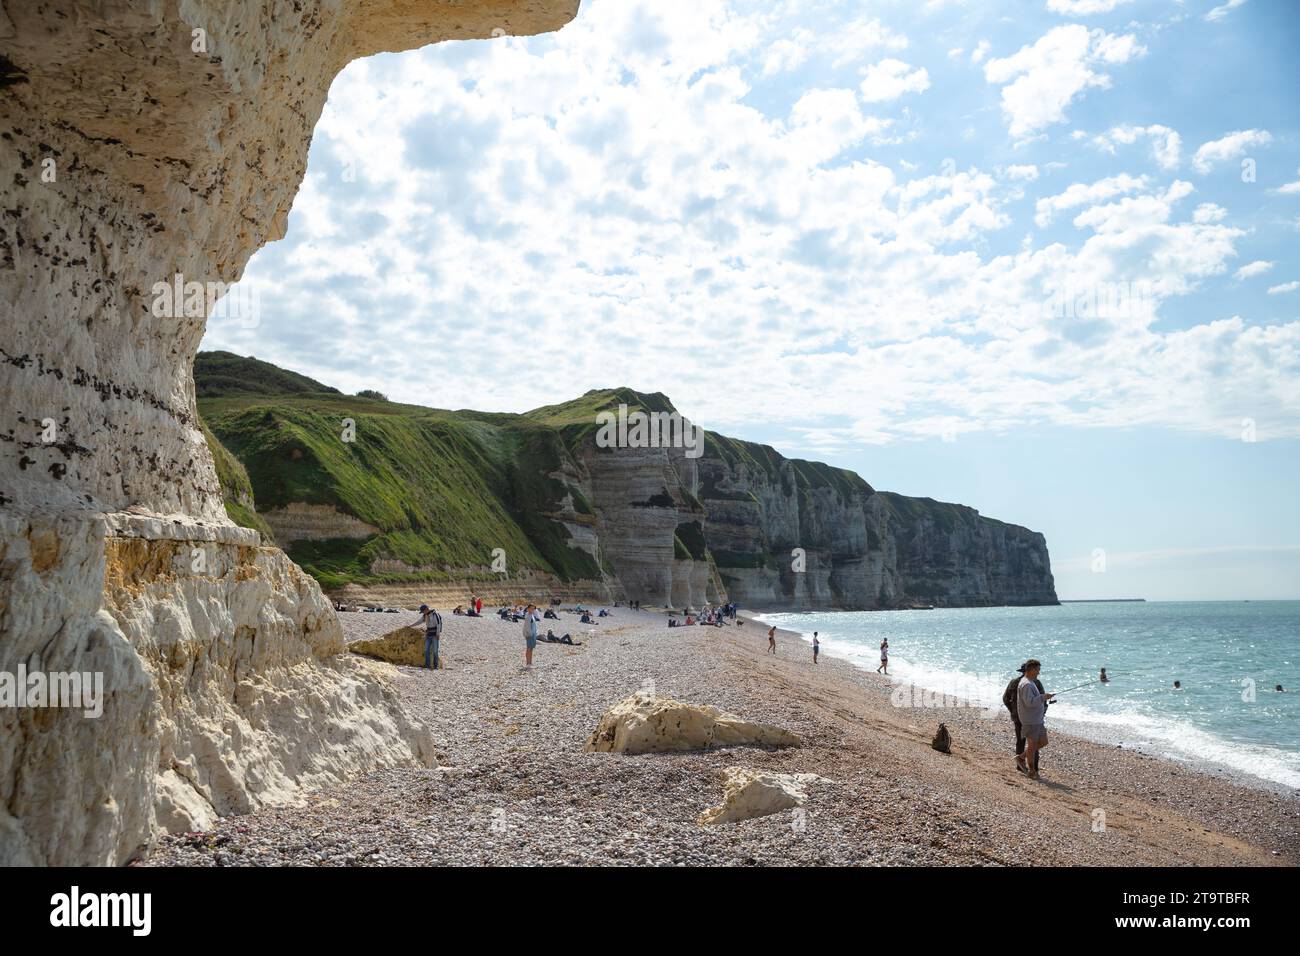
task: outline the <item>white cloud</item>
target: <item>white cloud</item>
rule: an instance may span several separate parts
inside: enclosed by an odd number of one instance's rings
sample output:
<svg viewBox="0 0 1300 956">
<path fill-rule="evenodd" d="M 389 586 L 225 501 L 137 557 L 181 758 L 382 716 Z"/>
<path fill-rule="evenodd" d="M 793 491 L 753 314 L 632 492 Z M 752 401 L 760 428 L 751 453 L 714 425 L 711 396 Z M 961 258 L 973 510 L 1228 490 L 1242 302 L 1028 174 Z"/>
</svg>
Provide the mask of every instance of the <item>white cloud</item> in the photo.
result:
<svg viewBox="0 0 1300 956">
<path fill-rule="evenodd" d="M 1036 204 L 1035 222 L 1040 227 L 1045 227 L 1050 223 L 1056 213 L 1081 206 L 1090 205 L 1124 194 L 1144 189 L 1148 183 L 1147 177 L 1134 177 L 1127 174 L 1120 175 L 1099 180 L 1091 184 L 1074 183 L 1061 193 L 1039 199 Z"/>
<path fill-rule="evenodd" d="M 1031 45 L 1027 45 L 1011 56 L 988 61 L 985 65 L 985 80 L 1002 86 L 1002 107 L 1012 135 L 1018 138 L 1028 136 L 1065 119 L 1066 110 L 1073 100 L 1089 88 L 1104 88 L 1110 85 L 1110 77 L 1098 69 L 1103 66 L 1120 64 L 1144 54 L 1146 50 L 1132 34 L 1116 35 L 1100 30 L 1091 31 L 1078 23 L 1053 28 Z"/>
<path fill-rule="evenodd" d="M 881 102 L 895 99 L 908 92 L 922 92 L 930 87 L 928 73 L 925 68 L 912 69 L 906 62 L 890 58 L 870 66 L 866 69 L 864 78 L 860 86 L 860 95 L 865 102 Z"/>
<path fill-rule="evenodd" d="M 1085 16 L 1110 12 L 1119 6 L 1133 0 L 1047 0 L 1046 8 L 1050 11 L 1069 16 Z"/>
<path fill-rule="evenodd" d="M 1270 261 L 1261 260 L 1257 260 L 1238 268 L 1234 274 L 1234 278 L 1239 281 L 1255 277 L 1266 273 L 1272 269 L 1274 263 Z"/>
<path fill-rule="evenodd" d="M 1202 224 L 1219 222 L 1226 218 L 1227 210 L 1221 206 L 1213 203 L 1201 203 L 1195 209 L 1193 215 L 1193 221 Z"/>
<path fill-rule="evenodd" d="M 990 49 L 990 45 L 988 41 L 982 39 L 972 51 L 970 58 L 970 62 L 974 64 L 979 64 L 985 59 Z"/>
<path fill-rule="evenodd" d="M 1196 152 L 1193 158 L 1193 166 L 1201 174 L 1207 174 L 1216 163 L 1242 157 L 1249 148 L 1270 144 L 1272 136 L 1267 130 L 1249 129 L 1232 132 L 1217 140 L 1204 143 Z"/>
<path fill-rule="evenodd" d="M 1286 195 L 1300 195 L 1300 180 L 1296 180 L 1278 187 L 1273 191 L 1279 194 Z M 1299 168 L 1296 173 L 1300 173 Z"/>
<path fill-rule="evenodd" d="M 906 36 L 888 29 L 877 19 L 860 18 L 837 30 L 824 40 L 823 47 L 831 53 L 831 65 L 836 67 L 860 61 L 870 52 L 878 49 L 901 50 L 909 46 Z"/>
<path fill-rule="evenodd" d="M 1093 144 L 1112 155 L 1116 153 L 1116 144 L 1130 145 L 1143 138 L 1150 139 L 1152 159 L 1163 169 L 1175 169 L 1179 165 L 1181 152 L 1181 136 L 1174 130 L 1165 126 L 1156 124 L 1144 127 L 1127 125 L 1116 126 L 1093 138 Z"/>
<path fill-rule="evenodd" d="M 1292 281 L 1271 287 L 1267 290 L 1268 294 L 1272 295 L 1289 293 L 1300 289 L 1300 281 Z"/>
<path fill-rule="evenodd" d="M 1033 425 L 1115 427 L 1146 425 L 1231 434 L 1245 407 L 1276 436 L 1300 436 L 1300 322 L 1266 326 L 1239 318 L 1207 320 L 1190 295 L 1240 264 L 1245 231 L 1227 224 L 1222 207 L 1197 200 L 1189 184 L 1148 173 L 1102 176 L 1094 151 L 1052 141 L 1013 167 L 976 114 L 939 122 L 905 152 L 875 148 L 919 117 L 871 114 L 848 75 L 888 54 L 878 47 L 837 74 L 818 72 L 817 88 L 765 82 L 773 40 L 792 39 L 775 71 L 807 54 L 821 68 L 831 41 L 820 28 L 805 36 L 766 13 L 741 15 L 721 0 L 655 5 L 592 0 L 566 29 L 547 37 L 441 46 L 354 62 L 333 82 L 285 238 L 254 255 L 245 280 L 262 284 L 263 325 L 256 330 L 211 327 L 205 346 L 256 354 L 350 391 L 377 386 L 397 400 L 444 407 L 521 410 L 614 384 L 667 393 L 693 420 L 744 435 L 759 407 L 772 428 L 801 429 L 821 447 Z M 412 373 L 411 355 L 453 354 L 435 376 Z M 1087 309 L 1056 311 L 1052 292 L 1082 288 Z M 1045 240 L 1033 236 L 1035 218 L 1071 220 Z M 1097 71 L 1105 50 L 1088 35 L 1084 70 Z M 856 36 L 904 44 L 890 26 Z M 961 169 L 929 176 L 948 153 L 957 153 Z M 969 150 L 958 153 L 965 128 L 978 129 Z M 722 353 L 735 374 L 718 377 Z"/>
<path fill-rule="evenodd" d="M 1205 20 L 1212 22 L 1223 20 L 1228 14 L 1232 10 L 1244 5 L 1248 0 L 1226 0 L 1226 2 L 1211 9 L 1205 16 Z"/>
</svg>

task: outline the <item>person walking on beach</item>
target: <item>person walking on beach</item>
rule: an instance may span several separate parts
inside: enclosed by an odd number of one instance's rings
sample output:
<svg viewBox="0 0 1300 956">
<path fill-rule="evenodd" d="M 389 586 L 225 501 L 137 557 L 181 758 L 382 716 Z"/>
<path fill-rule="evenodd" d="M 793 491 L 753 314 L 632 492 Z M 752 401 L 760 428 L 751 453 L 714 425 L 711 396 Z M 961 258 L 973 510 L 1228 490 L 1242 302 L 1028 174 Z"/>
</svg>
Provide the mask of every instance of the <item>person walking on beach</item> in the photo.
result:
<svg viewBox="0 0 1300 956">
<path fill-rule="evenodd" d="M 813 660 L 815 665 L 817 663 L 820 645 L 818 633 L 815 631 L 813 636 L 812 643 Z"/>
<path fill-rule="evenodd" d="M 775 655 L 776 653 L 776 628 L 774 625 L 769 628 L 768 635 L 768 653 Z"/>
<path fill-rule="evenodd" d="M 1026 744 L 1023 759 L 1018 761 L 1018 766 L 1032 779 L 1038 779 L 1037 759 L 1039 751 L 1049 745 L 1045 725 L 1045 712 L 1047 704 L 1055 695 L 1044 693 L 1038 679 L 1042 663 L 1035 659 L 1029 659 L 1024 666 L 1024 675 L 1019 681 L 1017 687 L 1017 710 Z"/>
<path fill-rule="evenodd" d="M 535 605 L 530 604 L 526 607 L 523 617 L 523 635 L 526 643 L 525 656 L 525 668 L 532 668 L 533 652 L 537 643 L 538 625 L 540 618 Z"/>
<path fill-rule="evenodd" d="M 880 646 L 880 657 L 881 663 L 877 670 L 877 674 L 883 672 L 887 677 L 888 673 L 888 641 L 886 637 L 882 642 Z"/>
<path fill-rule="evenodd" d="M 414 626 L 424 625 L 425 632 L 424 669 L 440 669 L 439 651 L 440 647 L 440 639 L 443 623 L 440 613 L 423 603 L 419 608 L 420 617 Z"/>
</svg>

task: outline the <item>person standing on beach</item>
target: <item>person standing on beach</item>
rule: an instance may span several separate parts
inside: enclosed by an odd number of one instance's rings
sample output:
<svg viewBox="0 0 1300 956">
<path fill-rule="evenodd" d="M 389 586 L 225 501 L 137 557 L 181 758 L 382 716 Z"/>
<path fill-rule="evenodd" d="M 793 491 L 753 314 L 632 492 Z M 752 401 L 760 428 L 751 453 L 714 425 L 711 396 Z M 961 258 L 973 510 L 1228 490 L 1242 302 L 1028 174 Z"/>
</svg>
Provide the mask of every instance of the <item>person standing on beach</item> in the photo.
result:
<svg viewBox="0 0 1300 956">
<path fill-rule="evenodd" d="M 771 626 L 768 632 L 768 653 L 775 655 L 776 653 L 776 626 Z"/>
<path fill-rule="evenodd" d="M 414 626 L 424 625 L 425 632 L 424 669 L 440 669 L 439 651 L 440 647 L 440 639 L 443 623 L 440 614 L 426 604 L 422 604 L 419 609 L 420 617 Z"/>
<path fill-rule="evenodd" d="M 1026 770 L 1022 756 L 1025 750 L 1026 744 L 1018 711 L 1018 688 L 1025 671 L 1025 665 L 1021 664 L 1017 669 L 1018 676 L 1010 681 L 1004 691 L 1002 700 L 1008 710 L 1013 722 L 1015 737 L 1015 751 L 1017 768 L 1022 771 Z M 1036 685 L 1039 691 L 1043 690 L 1041 681 L 1035 680 Z M 1038 770 L 1038 757 L 1035 753 L 1034 770 Z"/>
<path fill-rule="evenodd" d="M 819 633 L 815 631 L 813 636 L 812 643 L 813 659 L 815 665 L 817 663 L 820 644 L 818 634 Z"/>
<path fill-rule="evenodd" d="M 880 646 L 880 657 L 881 663 L 877 670 L 877 674 L 883 672 L 887 677 L 888 673 L 888 641 L 886 637 L 882 642 Z"/>
<path fill-rule="evenodd" d="M 523 634 L 526 642 L 525 657 L 525 668 L 532 668 L 533 652 L 537 643 L 538 623 L 540 618 L 535 605 L 530 604 L 526 607 L 523 617 Z"/>
<path fill-rule="evenodd" d="M 1029 778 L 1038 779 L 1037 759 L 1039 751 L 1049 744 L 1044 722 L 1046 706 L 1054 695 L 1044 693 L 1038 680 L 1042 662 L 1032 658 L 1024 664 L 1024 675 L 1017 684 L 1017 710 L 1026 744 L 1022 768 Z"/>
</svg>

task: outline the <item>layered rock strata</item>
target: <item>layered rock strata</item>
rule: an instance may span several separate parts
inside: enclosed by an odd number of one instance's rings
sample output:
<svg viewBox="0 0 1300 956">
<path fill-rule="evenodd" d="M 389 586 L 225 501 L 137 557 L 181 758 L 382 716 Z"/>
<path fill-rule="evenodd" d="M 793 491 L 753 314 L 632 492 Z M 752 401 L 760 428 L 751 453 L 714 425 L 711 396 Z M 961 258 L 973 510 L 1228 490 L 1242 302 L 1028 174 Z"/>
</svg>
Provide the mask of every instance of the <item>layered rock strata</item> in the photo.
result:
<svg viewBox="0 0 1300 956">
<path fill-rule="evenodd" d="M 428 742 L 366 663 L 348 656 L 318 586 L 256 535 L 232 527 L 196 413 L 190 367 L 209 312 L 258 246 L 282 235 L 305 165 L 310 138 L 333 76 L 352 58 L 444 40 L 556 29 L 575 14 L 577 0 L 475 0 L 428 4 L 382 0 L 208 0 L 144 5 L 123 0 L 5 3 L 0 12 L 0 427 L 0 670 L 101 673 L 106 701 L 99 719 L 73 709 L 24 708 L 0 710 L 0 863 L 65 864 L 122 863 L 162 829 L 187 828 L 377 766 L 429 761 Z"/>
</svg>

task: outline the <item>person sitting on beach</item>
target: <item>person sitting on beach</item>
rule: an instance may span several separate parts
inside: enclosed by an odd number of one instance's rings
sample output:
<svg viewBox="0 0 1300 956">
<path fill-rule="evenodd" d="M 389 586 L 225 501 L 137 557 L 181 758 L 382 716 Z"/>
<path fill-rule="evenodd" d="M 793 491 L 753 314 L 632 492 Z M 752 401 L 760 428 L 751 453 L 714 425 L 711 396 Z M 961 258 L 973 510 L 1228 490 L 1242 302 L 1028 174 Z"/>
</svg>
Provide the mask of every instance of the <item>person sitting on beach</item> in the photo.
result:
<svg viewBox="0 0 1300 956">
<path fill-rule="evenodd" d="M 685 618 L 685 625 L 692 626 L 696 623 L 694 619 L 691 615 L 687 614 Z"/>
<path fill-rule="evenodd" d="M 453 609 L 453 614 L 457 616 L 462 616 L 466 613 L 464 608 L 462 605 L 458 605 Z"/>
<path fill-rule="evenodd" d="M 544 619 L 558 620 L 559 618 L 557 613 L 551 608 L 547 608 L 543 615 Z"/>
<path fill-rule="evenodd" d="M 552 630 L 548 630 L 545 640 L 550 643 L 556 643 L 574 646 L 581 646 L 581 642 L 574 642 L 570 634 L 566 633 L 561 637 L 557 637 Z"/>
<path fill-rule="evenodd" d="M 600 617 L 607 617 L 611 615 L 608 610 L 602 607 L 598 615 Z"/>
<path fill-rule="evenodd" d="M 1041 662 L 1031 658 L 1024 665 L 1024 675 L 1017 684 L 1017 710 L 1026 744 L 1024 757 L 1018 761 L 1018 766 L 1030 779 L 1038 779 L 1037 759 L 1039 751 L 1049 745 L 1045 725 L 1045 712 L 1047 704 L 1054 695 L 1044 693 L 1037 679 L 1041 670 Z"/>
<path fill-rule="evenodd" d="M 675 627 L 679 626 L 678 620 L 674 617 L 670 617 L 668 621 L 668 627 Z"/>
<path fill-rule="evenodd" d="M 590 612 L 584 610 L 581 617 L 580 622 L 584 624 L 596 624 L 599 623 L 591 617 Z"/>
</svg>

